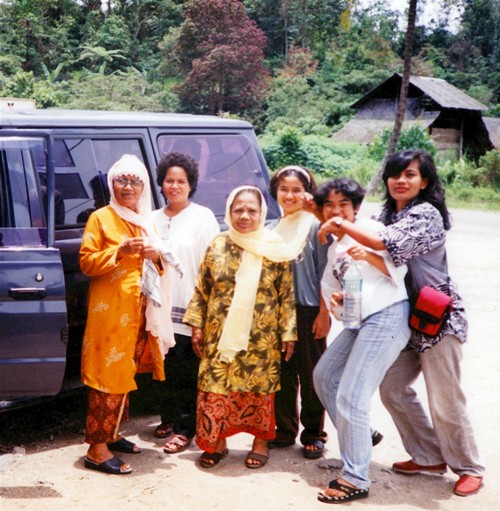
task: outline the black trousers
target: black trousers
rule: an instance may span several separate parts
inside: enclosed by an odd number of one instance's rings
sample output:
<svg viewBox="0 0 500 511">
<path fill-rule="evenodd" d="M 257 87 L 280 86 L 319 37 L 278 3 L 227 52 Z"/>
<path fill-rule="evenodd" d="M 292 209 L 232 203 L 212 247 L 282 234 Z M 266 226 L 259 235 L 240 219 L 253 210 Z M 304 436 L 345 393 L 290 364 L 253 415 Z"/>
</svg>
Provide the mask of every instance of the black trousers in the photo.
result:
<svg viewBox="0 0 500 511">
<path fill-rule="evenodd" d="M 176 345 L 168 351 L 164 361 L 166 381 L 162 382 L 161 401 L 161 423 L 173 423 L 174 433 L 184 435 L 189 438 L 195 437 L 196 428 L 196 409 L 198 370 L 200 359 L 193 353 L 191 337 L 178 334 L 175 334 Z"/>
<path fill-rule="evenodd" d="M 319 312 L 319 307 L 312 307 L 296 305 L 297 316 L 298 340 L 295 344 L 294 353 L 290 361 L 286 362 L 283 355 L 281 361 L 281 390 L 277 392 L 275 397 L 276 433 L 276 440 L 280 442 L 294 442 L 299 432 L 299 418 L 303 428 L 299 441 L 304 445 L 318 439 L 326 442 L 327 434 L 324 430 L 325 411 L 315 392 L 313 382 L 313 369 L 326 348 L 326 338 L 315 340 L 312 331 L 313 324 Z M 298 407 L 299 387 L 300 389 L 300 414 Z"/>
</svg>

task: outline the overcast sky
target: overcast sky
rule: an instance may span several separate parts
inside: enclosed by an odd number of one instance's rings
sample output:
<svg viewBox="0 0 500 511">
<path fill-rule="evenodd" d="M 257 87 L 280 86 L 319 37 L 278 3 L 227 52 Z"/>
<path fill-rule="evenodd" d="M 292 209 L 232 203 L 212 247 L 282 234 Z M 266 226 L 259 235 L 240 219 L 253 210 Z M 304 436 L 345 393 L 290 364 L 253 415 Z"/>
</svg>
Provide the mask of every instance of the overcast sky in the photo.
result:
<svg viewBox="0 0 500 511">
<path fill-rule="evenodd" d="M 430 23 L 432 19 L 438 16 L 443 6 L 443 2 L 434 0 L 418 0 L 417 5 L 419 11 L 423 5 L 423 14 L 417 18 L 417 24 L 422 24 L 426 25 Z M 387 4 L 394 9 L 400 11 L 403 15 L 409 4 L 409 0 L 385 0 Z M 454 13 L 455 20 L 451 24 L 450 28 L 452 31 L 458 27 L 458 18 L 459 12 L 457 8 L 454 8 Z M 364 6 L 368 6 L 374 3 L 373 0 L 359 0 L 359 3 Z M 406 27 L 406 20 L 402 18 L 402 28 Z"/>
</svg>

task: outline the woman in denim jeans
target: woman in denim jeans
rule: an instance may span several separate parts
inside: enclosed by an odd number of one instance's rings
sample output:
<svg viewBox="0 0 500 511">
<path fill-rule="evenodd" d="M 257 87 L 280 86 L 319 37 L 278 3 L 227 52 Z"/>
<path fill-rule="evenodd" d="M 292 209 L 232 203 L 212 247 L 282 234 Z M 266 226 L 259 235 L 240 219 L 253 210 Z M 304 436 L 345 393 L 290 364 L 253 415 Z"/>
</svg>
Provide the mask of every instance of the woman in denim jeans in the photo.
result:
<svg viewBox="0 0 500 511">
<path fill-rule="evenodd" d="M 340 452 L 344 463 L 340 478 L 331 481 L 328 487 L 318 494 L 318 500 L 327 503 L 340 503 L 368 497 L 370 484 L 369 473 L 372 445 L 372 434 L 370 426 L 370 414 L 371 400 L 385 374 L 407 342 L 410 333 L 408 323 L 409 306 L 404 281 L 406 266 L 395 267 L 386 251 L 372 251 L 356 242 L 339 228 L 344 221 L 354 223 L 362 229 L 376 233 L 382 225 L 371 220 L 356 221 L 356 215 L 366 192 L 355 180 L 344 178 L 325 182 L 315 195 L 315 201 L 322 210 L 325 220 L 336 218 L 336 225 L 330 230 L 336 239 L 329 249 L 327 265 L 321 283 L 325 301 L 329 301 L 336 317 L 343 301 L 342 282 L 350 264 L 356 264 L 363 280 L 362 287 L 361 323 L 358 328 L 344 328 L 320 359 L 314 371 L 314 383 L 317 394 L 331 418 L 338 432 Z"/>
<path fill-rule="evenodd" d="M 382 401 L 396 424 L 406 451 L 410 454 L 411 459 L 394 463 L 392 467 L 394 471 L 408 475 L 427 473 L 443 474 L 449 468 L 459 476 L 453 490 L 456 495 L 464 497 L 476 494 L 482 487 L 485 468 L 481 461 L 466 407 L 466 399 L 460 383 L 461 371 L 462 345 L 467 339 L 468 323 L 462 299 L 448 273 L 446 250 L 446 232 L 452 228 L 443 190 L 432 155 L 420 150 L 404 150 L 395 154 L 388 160 L 382 176 L 386 189 L 386 199 L 380 218 L 385 227 L 376 235 L 368 235 L 349 222 L 343 222 L 339 230 L 375 250 L 387 249 L 396 265 L 409 265 L 408 291 L 412 299 L 425 284 L 453 297 L 453 308 L 439 333 L 433 336 L 412 330 L 408 349 L 402 352 L 388 371 L 380 387 Z M 429 419 L 412 386 L 421 372 L 425 379 L 430 415 Z M 320 239 L 337 227 L 333 218 L 320 229 Z"/>
</svg>

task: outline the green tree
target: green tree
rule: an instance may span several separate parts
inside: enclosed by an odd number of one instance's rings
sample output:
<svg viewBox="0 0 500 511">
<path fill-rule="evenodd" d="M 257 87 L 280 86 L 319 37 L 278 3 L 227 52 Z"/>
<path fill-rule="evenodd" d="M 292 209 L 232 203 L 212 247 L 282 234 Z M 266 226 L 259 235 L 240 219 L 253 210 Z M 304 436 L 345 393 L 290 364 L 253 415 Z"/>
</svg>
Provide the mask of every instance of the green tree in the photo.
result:
<svg viewBox="0 0 500 511">
<path fill-rule="evenodd" d="M 347 8 L 348 0 L 244 0 L 243 2 L 251 18 L 255 20 L 264 32 L 268 40 L 267 56 L 287 60 L 289 51 L 297 47 L 307 49 L 320 58 L 325 54 L 331 41 L 335 38 L 339 31 L 341 14 Z"/>
<path fill-rule="evenodd" d="M 500 2 L 497 0 L 464 0 L 464 7 L 460 35 L 472 48 L 476 49 L 476 53 L 473 58 L 477 61 L 479 55 L 483 63 L 480 69 L 475 69 L 482 74 L 482 78 L 493 91 L 493 102 L 500 102 Z"/>
<path fill-rule="evenodd" d="M 426 151 L 433 155 L 436 155 L 436 149 L 434 143 L 426 131 L 426 130 L 417 125 L 415 125 L 407 130 L 402 129 L 396 146 L 395 151 L 398 151 L 406 149 L 421 149 Z M 388 129 L 385 129 L 380 137 L 377 138 L 370 146 L 370 155 L 379 161 L 382 160 L 387 151 L 387 148 L 392 137 L 392 130 Z"/>
<path fill-rule="evenodd" d="M 130 55 L 132 44 L 132 39 L 129 27 L 123 17 L 115 14 L 110 14 L 99 20 L 97 29 L 85 38 L 82 45 L 83 51 L 79 59 L 89 61 L 92 70 L 98 69 L 102 74 L 107 67 L 110 73 L 117 70 L 123 70 L 134 63 L 130 59 Z"/>
<path fill-rule="evenodd" d="M 180 29 L 174 49 L 181 70 L 186 78 L 177 88 L 184 110 L 201 113 L 238 112 L 255 109 L 260 103 L 266 91 L 267 72 L 263 65 L 264 57 L 265 35 L 246 14 L 242 3 L 238 0 L 190 0 L 185 7 L 185 20 Z"/>
<path fill-rule="evenodd" d="M 377 188 L 381 180 L 385 165 L 388 160 L 395 152 L 400 135 L 406 111 L 409 83 L 411 70 L 411 66 L 413 46 L 413 36 L 416 22 L 417 4 L 417 0 L 409 0 L 408 21 L 405 37 L 404 63 L 401 88 L 399 92 L 399 96 L 394 127 L 385 155 L 379 169 L 370 182 L 367 188 L 367 194 L 373 193 Z"/>
<path fill-rule="evenodd" d="M 81 19 L 81 12 L 80 8 L 75 0 L 40 0 L 35 2 L 30 0 L 9 0 L 0 3 L 0 46 L 4 56 L 9 55 L 14 59 L 9 62 L 21 62 L 23 71 L 32 71 L 37 75 L 42 73 L 42 63 L 50 69 L 56 68 L 59 63 L 73 60 L 78 44 L 76 37 L 78 25 Z"/>
<path fill-rule="evenodd" d="M 382 5 L 376 3 L 370 7 L 354 11 L 350 22 L 331 43 L 330 48 L 320 66 L 319 78 L 330 86 L 334 86 L 341 92 L 346 94 L 346 100 L 352 98 L 352 102 L 362 94 L 366 93 L 388 76 L 389 73 L 399 70 L 401 61 L 395 51 L 397 40 L 394 36 L 397 31 L 398 18 L 395 12 Z"/>
<path fill-rule="evenodd" d="M 127 25 L 130 33 L 129 60 L 137 68 L 147 72 L 150 77 L 161 79 L 158 70 L 161 63 L 161 53 L 158 47 L 166 33 L 170 30 L 181 25 L 183 20 L 182 1 L 166 0 L 118 0 L 113 11 L 114 14 L 123 18 Z"/>
<path fill-rule="evenodd" d="M 33 72 L 18 71 L 12 76 L 4 81 L 3 85 L 0 80 L 0 96 L 24 98 L 34 99 L 38 108 L 42 108 L 58 106 L 62 105 L 65 100 L 65 95 L 61 83 L 54 83 L 48 80 L 39 80 L 35 79 Z"/>
<path fill-rule="evenodd" d="M 103 75 L 99 73 L 85 73 L 75 74 L 73 79 L 68 83 L 66 92 L 68 100 L 65 106 L 69 108 L 82 109 L 140 111 L 175 111 L 178 104 L 178 98 L 170 89 L 162 87 L 159 83 L 150 84 L 142 73 L 130 67 L 125 71 L 119 71 L 111 75 Z"/>
<path fill-rule="evenodd" d="M 106 67 L 108 63 L 112 64 L 115 60 L 120 59 L 126 60 L 121 50 L 108 50 L 101 46 L 92 47 L 84 44 L 83 51 L 78 60 L 91 62 L 89 68 L 92 70 L 97 71 L 101 74 L 105 74 Z"/>
</svg>

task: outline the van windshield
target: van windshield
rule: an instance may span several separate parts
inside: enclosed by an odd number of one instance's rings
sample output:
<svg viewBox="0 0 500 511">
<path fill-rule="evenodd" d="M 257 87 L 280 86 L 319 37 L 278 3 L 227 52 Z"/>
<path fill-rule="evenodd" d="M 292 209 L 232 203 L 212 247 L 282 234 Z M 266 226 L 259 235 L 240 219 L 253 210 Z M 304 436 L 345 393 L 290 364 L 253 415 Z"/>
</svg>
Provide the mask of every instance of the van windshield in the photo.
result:
<svg viewBox="0 0 500 511">
<path fill-rule="evenodd" d="M 268 205 L 270 201 L 268 190 L 267 172 L 258 156 L 256 149 L 251 139 L 242 134 L 210 134 L 188 135 L 171 134 L 158 136 L 158 146 L 160 155 L 171 152 L 181 152 L 189 155 L 199 162 L 199 180 L 197 190 L 193 197 L 193 201 L 211 209 L 221 223 L 225 214 L 225 205 L 227 197 L 234 188 L 244 185 L 249 185 L 257 187 L 262 191 Z M 270 207 L 271 218 L 276 217 L 276 212 Z"/>
</svg>

